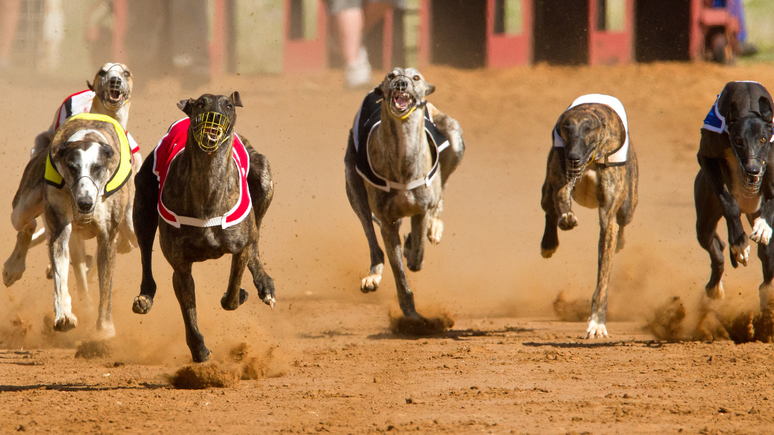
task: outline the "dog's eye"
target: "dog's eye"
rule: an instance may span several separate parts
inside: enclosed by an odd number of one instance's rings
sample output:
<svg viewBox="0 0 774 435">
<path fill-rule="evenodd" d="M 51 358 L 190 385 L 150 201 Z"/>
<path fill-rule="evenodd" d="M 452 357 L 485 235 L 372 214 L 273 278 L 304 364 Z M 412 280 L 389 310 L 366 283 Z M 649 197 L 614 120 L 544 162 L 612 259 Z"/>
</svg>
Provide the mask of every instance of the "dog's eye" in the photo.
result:
<svg viewBox="0 0 774 435">
<path fill-rule="evenodd" d="M 740 138 L 736 139 L 735 142 L 736 144 L 741 146 L 743 144 L 743 140 Z"/>
<path fill-rule="evenodd" d="M 388 75 L 388 79 L 392 80 L 392 79 L 396 77 L 396 74 L 394 72 L 390 72 Z"/>
<path fill-rule="evenodd" d="M 420 79 L 421 79 L 419 75 L 415 75 L 413 78 L 414 81 L 420 81 Z"/>
<path fill-rule="evenodd" d="M 204 103 L 202 102 L 197 102 L 196 105 L 197 108 L 200 109 L 204 108 Z"/>
<path fill-rule="evenodd" d="M 124 74 L 124 77 L 128 78 L 130 76 L 130 72 L 128 71 L 124 71 L 123 76 Z"/>
<path fill-rule="evenodd" d="M 229 104 L 226 107 L 227 110 L 231 110 L 233 109 L 233 105 Z"/>
</svg>

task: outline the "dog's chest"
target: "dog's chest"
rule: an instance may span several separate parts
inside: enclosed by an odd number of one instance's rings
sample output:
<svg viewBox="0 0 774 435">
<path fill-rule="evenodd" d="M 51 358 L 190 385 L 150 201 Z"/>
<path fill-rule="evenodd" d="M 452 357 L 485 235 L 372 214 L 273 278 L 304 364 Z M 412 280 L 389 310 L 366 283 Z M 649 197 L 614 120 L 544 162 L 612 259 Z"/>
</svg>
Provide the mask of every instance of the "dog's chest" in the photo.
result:
<svg viewBox="0 0 774 435">
<path fill-rule="evenodd" d="M 592 169 L 586 169 L 583 174 L 582 178 L 577 182 L 572 192 L 573 199 L 581 206 L 589 208 L 597 208 L 599 205 L 597 193 L 599 182 L 597 171 Z"/>
<path fill-rule="evenodd" d="M 726 180 L 726 185 L 730 193 L 736 200 L 738 204 L 740 212 L 746 214 L 752 214 L 758 212 L 762 204 L 762 193 L 760 192 L 753 196 L 748 198 L 741 194 L 741 182 L 738 167 L 739 164 L 735 157 L 730 150 L 726 150 L 726 161 L 728 165 L 727 169 L 724 173 Z"/>
</svg>

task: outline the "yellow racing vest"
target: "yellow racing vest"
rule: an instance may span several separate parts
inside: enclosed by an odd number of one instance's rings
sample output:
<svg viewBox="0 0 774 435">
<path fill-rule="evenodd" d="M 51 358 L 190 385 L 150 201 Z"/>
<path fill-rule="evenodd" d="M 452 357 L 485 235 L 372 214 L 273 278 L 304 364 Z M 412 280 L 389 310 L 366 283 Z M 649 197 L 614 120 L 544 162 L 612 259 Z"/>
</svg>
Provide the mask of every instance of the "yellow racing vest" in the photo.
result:
<svg viewBox="0 0 774 435">
<path fill-rule="evenodd" d="M 120 189 L 128 180 L 132 172 L 132 158 L 131 148 L 125 132 L 122 126 L 113 118 L 102 114 L 83 113 L 72 116 L 59 130 L 63 129 L 66 125 L 74 120 L 84 120 L 99 121 L 109 123 L 113 126 L 119 139 L 120 159 L 118 168 L 105 185 L 105 197 L 108 197 Z M 46 162 L 44 178 L 47 184 L 60 188 L 65 184 L 63 178 L 56 169 L 52 162 L 50 151 L 49 151 Z"/>
</svg>

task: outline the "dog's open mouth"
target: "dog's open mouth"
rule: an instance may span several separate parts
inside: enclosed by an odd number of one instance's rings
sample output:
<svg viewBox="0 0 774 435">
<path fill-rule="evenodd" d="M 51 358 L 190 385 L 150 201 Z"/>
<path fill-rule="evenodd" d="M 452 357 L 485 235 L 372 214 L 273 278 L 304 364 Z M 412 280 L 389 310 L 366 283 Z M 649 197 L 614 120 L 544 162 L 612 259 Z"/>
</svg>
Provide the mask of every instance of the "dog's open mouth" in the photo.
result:
<svg viewBox="0 0 774 435">
<path fill-rule="evenodd" d="M 116 108 L 121 106 L 126 102 L 129 91 L 128 88 L 128 83 L 117 77 L 112 77 L 108 79 L 101 97 L 104 105 L 110 108 Z"/>
<path fill-rule="evenodd" d="M 391 96 L 391 105 L 395 114 L 402 115 L 407 113 L 410 109 L 414 107 L 416 101 L 413 96 L 406 92 L 394 91 Z"/>
<path fill-rule="evenodd" d="M 194 138 L 201 149 L 209 153 L 217 150 L 220 145 L 227 140 L 230 129 L 229 118 L 220 113 L 216 112 L 206 112 L 198 115 L 192 120 L 192 124 L 194 133 Z"/>
</svg>

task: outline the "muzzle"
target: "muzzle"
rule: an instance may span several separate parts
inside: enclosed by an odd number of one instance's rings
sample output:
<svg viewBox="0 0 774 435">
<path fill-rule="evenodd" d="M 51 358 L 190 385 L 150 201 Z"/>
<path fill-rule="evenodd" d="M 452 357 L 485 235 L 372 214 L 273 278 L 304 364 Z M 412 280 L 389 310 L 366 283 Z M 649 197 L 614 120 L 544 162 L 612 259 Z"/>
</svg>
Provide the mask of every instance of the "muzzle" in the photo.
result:
<svg viewBox="0 0 774 435">
<path fill-rule="evenodd" d="M 565 158 L 565 173 L 567 182 L 571 189 L 574 188 L 575 184 L 581 179 L 585 169 L 594 158 L 596 153 L 596 149 L 589 152 L 585 157 L 575 162 Z"/>
<path fill-rule="evenodd" d="M 121 66 L 116 64 L 111 67 L 103 76 L 100 88 L 101 89 L 99 97 L 103 104 L 108 108 L 114 110 L 119 108 L 131 100 L 130 90 L 128 81 L 122 78 L 124 70 Z M 120 73 L 118 76 L 110 74 L 114 68 L 120 69 Z"/>
<path fill-rule="evenodd" d="M 746 171 L 741 163 L 738 165 L 739 171 L 739 179 L 742 180 L 740 188 L 742 195 L 747 198 L 751 198 L 759 193 L 767 165 L 767 161 L 755 158 L 755 159 L 760 165 L 760 170 L 756 173 Z"/>
<path fill-rule="evenodd" d="M 209 154 L 217 150 L 223 143 L 227 141 L 231 132 L 230 122 L 228 117 L 218 112 L 207 112 L 197 115 L 193 120 L 192 125 L 194 138 L 198 146 L 204 151 Z"/>
</svg>

